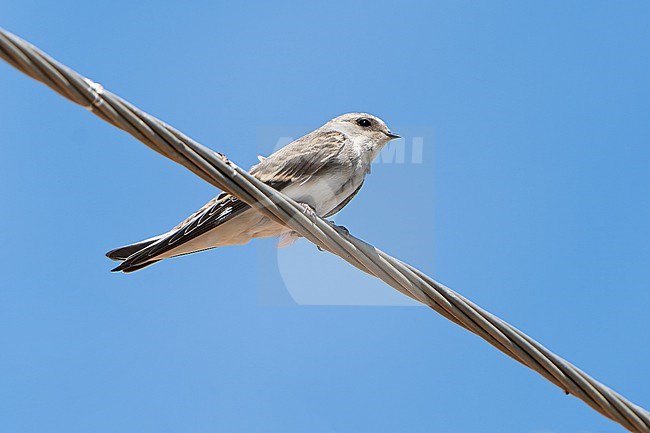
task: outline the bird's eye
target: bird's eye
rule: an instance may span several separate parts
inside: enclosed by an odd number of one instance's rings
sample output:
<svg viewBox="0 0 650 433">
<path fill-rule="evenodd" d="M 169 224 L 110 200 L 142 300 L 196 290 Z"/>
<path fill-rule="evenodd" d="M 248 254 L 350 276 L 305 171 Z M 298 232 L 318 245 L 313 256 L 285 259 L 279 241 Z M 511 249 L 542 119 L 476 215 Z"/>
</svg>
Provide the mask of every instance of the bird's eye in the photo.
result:
<svg viewBox="0 0 650 433">
<path fill-rule="evenodd" d="M 367 127 L 371 126 L 371 122 L 369 119 L 365 118 L 360 118 L 362 119 L 358 119 L 356 123 L 360 126 L 363 127 Z"/>
</svg>

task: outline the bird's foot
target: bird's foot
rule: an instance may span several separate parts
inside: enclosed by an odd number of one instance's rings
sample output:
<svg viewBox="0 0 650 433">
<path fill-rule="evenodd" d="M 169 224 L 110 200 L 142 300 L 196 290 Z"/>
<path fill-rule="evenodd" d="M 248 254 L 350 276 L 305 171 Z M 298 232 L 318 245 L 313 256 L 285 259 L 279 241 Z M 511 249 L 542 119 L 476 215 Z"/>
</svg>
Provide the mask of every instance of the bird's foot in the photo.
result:
<svg viewBox="0 0 650 433">
<path fill-rule="evenodd" d="M 349 230 L 344 226 L 340 225 L 336 225 L 333 221 L 327 220 L 326 220 L 330 225 L 331 227 L 337 231 L 340 235 L 344 237 L 348 237 L 350 234 Z M 323 248 L 317 245 L 317 249 L 320 251 L 325 251 Z"/>
<path fill-rule="evenodd" d="M 345 237 L 349 236 L 350 234 L 349 230 L 344 226 L 340 225 L 336 225 L 333 221 L 328 221 L 332 227 L 333 228 L 341 235 Z"/>
<path fill-rule="evenodd" d="M 223 161 L 228 164 L 230 163 L 230 162 L 227 156 L 224 154 L 223 153 L 214 151 L 214 154 Z"/>
<path fill-rule="evenodd" d="M 308 217 L 313 220 L 317 219 L 317 215 L 315 209 L 307 203 L 300 202 L 298 203 L 303 209 L 303 213 Z M 321 247 L 317 245 L 318 250 L 321 251 L 325 251 Z"/>
<path fill-rule="evenodd" d="M 312 219 L 315 219 L 317 215 L 315 209 L 311 206 L 309 204 L 300 202 L 299 205 L 303 208 L 303 212 L 304 214 Z"/>
</svg>

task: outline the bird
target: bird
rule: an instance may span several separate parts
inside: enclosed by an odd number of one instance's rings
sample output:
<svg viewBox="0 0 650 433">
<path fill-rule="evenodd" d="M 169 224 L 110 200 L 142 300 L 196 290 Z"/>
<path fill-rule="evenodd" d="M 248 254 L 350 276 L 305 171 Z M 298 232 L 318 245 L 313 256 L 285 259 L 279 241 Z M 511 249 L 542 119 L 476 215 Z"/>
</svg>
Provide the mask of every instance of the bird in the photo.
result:
<svg viewBox="0 0 650 433">
<path fill-rule="evenodd" d="M 338 213 L 357 195 L 370 171 L 372 162 L 388 142 L 401 137 L 389 129 L 384 121 L 368 113 L 347 113 L 330 120 L 322 126 L 288 144 L 267 157 L 259 157 L 259 162 L 248 171 L 254 177 L 298 202 L 305 209 L 305 213 L 326 218 Z M 224 246 L 245 244 L 254 238 L 280 236 L 280 245 L 289 244 L 300 236 L 288 228 L 266 217 L 233 195 L 223 192 L 166 233 L 109 251 L 106 256 L 121 263 L 111 271 L 127 273 L 136 271 L 165 259 Z"/>
</svg>

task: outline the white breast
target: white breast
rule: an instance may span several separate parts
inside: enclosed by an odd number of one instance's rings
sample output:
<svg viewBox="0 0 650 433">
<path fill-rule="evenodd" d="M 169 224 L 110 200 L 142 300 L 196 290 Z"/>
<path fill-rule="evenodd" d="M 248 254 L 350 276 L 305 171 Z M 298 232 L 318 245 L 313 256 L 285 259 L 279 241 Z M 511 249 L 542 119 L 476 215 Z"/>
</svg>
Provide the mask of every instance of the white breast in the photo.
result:
<svg viewBox="0 0 650 433">
<path fill-rule="evenodd" d="M 357 181 L 354 178 L 352 181 L 347 177 L 336 174 L 332 175 L 315 176 L 303 184 L 293 184 L 284 188 L 282 192 L 291 198 L 298 202 L 308 204 L 313 207 L 318 215 L 324 215 L 328 213 L 349 196 L 359 185 L 362 178 Z"/>
</svg>

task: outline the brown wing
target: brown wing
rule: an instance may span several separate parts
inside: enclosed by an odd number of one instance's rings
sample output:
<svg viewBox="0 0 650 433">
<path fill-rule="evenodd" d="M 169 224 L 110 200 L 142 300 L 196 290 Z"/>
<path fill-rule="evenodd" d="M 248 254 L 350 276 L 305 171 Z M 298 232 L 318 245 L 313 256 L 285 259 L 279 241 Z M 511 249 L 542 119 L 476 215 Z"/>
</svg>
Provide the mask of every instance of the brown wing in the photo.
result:
<svg viewBox="0 0 650 433">
<path fill-rule="evenodd" d="M 251 168 L 250 173 L 273 188 L 280 190 L 291 183 L 304 183 L 321 170 L 324 166 L 341 152 L 347 139 L 344 134 L 336 131 L 321 132 L 317 130 L 300 138 L 281 149 Z"/>
</svg>

